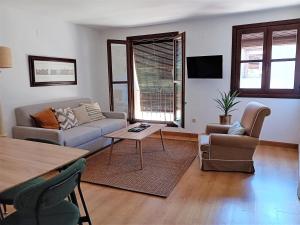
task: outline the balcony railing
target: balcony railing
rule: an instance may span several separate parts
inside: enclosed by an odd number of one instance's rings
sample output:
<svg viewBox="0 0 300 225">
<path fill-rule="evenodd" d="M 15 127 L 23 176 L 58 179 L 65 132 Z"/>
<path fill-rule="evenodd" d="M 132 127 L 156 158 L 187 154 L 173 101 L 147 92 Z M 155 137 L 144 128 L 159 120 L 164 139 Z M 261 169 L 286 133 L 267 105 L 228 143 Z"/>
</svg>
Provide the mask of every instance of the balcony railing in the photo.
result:
<svg viewBox="0 0 300 225">
<path fill-rule="evenodd" d="M 141 88 L 141 90 L 135 90 L 135 99 L 137 99 L 135 110 L 135 116 L 137 119 L 155 121 L 173 121 L 174 117 L 174 104 L 173 106 L 174 97 L 173 88 Z"/>
</svg>

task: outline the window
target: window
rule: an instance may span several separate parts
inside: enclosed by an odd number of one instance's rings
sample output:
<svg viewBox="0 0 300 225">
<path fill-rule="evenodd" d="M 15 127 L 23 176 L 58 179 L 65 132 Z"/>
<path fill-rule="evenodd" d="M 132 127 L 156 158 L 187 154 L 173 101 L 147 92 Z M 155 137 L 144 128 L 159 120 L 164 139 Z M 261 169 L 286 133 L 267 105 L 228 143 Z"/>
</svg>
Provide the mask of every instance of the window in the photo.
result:
<svg viewBox="0 0 300 225">
<path fill-rule="evenodd" d="M 289 98 L 300 98 L 300 39 L 299 35 L 300 31 L 300 20 L 295 20 L 272 22 L 246 25 L 236 26 L 233 27 L 233 34 L 231 90 L 238 90 L 241 97 L 266 97 Z"/>
</svg>

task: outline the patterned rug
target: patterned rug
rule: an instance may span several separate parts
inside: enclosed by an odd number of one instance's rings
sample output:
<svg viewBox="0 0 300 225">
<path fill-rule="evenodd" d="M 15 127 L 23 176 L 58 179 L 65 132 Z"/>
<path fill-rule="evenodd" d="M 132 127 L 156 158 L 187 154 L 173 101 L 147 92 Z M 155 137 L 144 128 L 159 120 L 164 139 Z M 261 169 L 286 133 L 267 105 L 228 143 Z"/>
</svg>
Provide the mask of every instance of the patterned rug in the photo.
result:
<svg viewBox="0 0 300 225">
<path fill-rule="evenodd" d="M 168 197 L 180 179 L 189 167 L 197 155 L 198 153 L 198 143 L 196 142 L 169 140 L 165 140 L 166 151 L 163 151 L 160 139 L 148 138 L 143 141 L 143 149 L 144 169 L 140 170 L 140 161 L 139 154 L 135 146 L 135 141 L 126 140 L 118 142 L 114 147 L 111 164 L 109 164 L 109 147 L 98 153 L 88 158 L 87 163 L 87 168 L 83 175 L 82 180 L 86 182 L 108 186 L 131 191 L 139 192 L 162 197 Z"/>
</svg>

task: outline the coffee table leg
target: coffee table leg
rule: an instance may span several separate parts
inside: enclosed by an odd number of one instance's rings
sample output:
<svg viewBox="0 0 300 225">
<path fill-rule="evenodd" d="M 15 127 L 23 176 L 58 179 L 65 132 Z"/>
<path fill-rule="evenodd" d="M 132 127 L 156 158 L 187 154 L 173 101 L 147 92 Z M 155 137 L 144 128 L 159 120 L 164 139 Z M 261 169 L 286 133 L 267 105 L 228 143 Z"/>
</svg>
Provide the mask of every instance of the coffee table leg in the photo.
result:
<svg viewBox="0 0 300 225">
<path fill-rule="evenodd" d="M 136 153 L 138 153 L 139 143 L 140 142 L 136 141 Z"/>
<path fill-rule="evenodd" d="M 165 149 L 163 137 L 162 130 L 160 130 L 160 135 L 163 149 L 165 152 Z"/>
<path fill-rule="evenodd" d="M 109 161 L 109 165 L 111 163 L 112 155 L 114 142 L 114 138 L 111 138 L 111 143 L 110 150 Z"/>
<path fill-rule="evenodd" d="M 142 141 L 139 141 L 139 145 L 138 143 L 139 147 L 140 155 L 140 159 L 141 169 L 143 169 L 143 158 L 142 145 Z"/>
</svg>

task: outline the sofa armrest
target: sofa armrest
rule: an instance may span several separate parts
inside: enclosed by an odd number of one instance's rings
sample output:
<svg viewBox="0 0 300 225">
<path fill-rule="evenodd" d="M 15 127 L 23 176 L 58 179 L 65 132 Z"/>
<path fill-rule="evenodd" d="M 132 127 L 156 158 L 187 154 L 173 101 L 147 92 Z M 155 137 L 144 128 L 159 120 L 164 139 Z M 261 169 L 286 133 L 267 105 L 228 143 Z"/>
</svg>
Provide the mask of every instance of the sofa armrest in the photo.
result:
<svg viewBox="0 0 300 225">
<path fill-rule="evenodd" d="M 212 134 L 211 133 L 209 143 L 210 141 L 210 145 L 217 145 L 227 147 L 247 148 L 252 148 L 254 149 L 257 145 L 259 141 L 258 139 L 253 137 L 243 135 L 239 135 L 219 134 Z"/>
<path fill-rule="evenodd" d="M 127 114 L 124 112 L 102 112 L 105 117 L 109 118 L 118 119 L 122 119 L 127 120 Z"/>
<path fill-rule="evenodd" d="M 64 141 L 63 132 L 60 130 L 53 129 L 49 129 L 33 127 L 20 126 L 16 126 L 12 128 L 13 136 L 15 138 L 20 139 L 35 138 L 39 139 L 43 139 L 51 141 L 60 145 L 64 145 Z"/>
<path fill-rule="evenodd" d="M 208 124 L 206 128 L 206 134 L 216 133 L 227 134 L 229 129 L 232 126 L 230 125 L 211 124 Z"/>
</svg>

